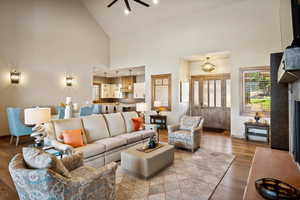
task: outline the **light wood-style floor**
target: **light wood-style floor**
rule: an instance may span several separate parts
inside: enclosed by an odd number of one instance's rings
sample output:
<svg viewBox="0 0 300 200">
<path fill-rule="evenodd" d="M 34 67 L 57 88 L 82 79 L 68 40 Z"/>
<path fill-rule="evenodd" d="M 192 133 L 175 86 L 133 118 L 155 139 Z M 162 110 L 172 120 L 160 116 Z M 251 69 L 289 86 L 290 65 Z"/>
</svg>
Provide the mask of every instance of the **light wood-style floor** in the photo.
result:
<svg viewBox="0 0 300 200">
<path fill-rule="evenodd" d="M 209 149 L 213 151 L 231 153 L 237 156 L 236 157 L 228 171 L 220 183 L 213 195 L 211 200 L 242 200 L 244 189 L 246 184 L 249 171 L 251 163 L 256 147 L 259 146 L 268 147 L 267 145 L 259 143 L 249 142 L 239 139 L 231 138 L 227 133 L 223 133 L 211 132 L 205 131 L 201 139 L 201 148 Z M 21 151 L 22 146 L 28 145 L 32 141 L 28 138 L 22 138 L 19 148 L 9 144 L 9 137 L 5 137 L 0 139 L 0 200 L 14 200 L 18 199 L 16 191 L 14 186 L 11 180 L 8 170 L 8 165 L 9 161 L 16 153 Z M 160 136 L 160 140 L 166 142 L 167 140 L 167 131 L 161 131 Z"/>
</svg>

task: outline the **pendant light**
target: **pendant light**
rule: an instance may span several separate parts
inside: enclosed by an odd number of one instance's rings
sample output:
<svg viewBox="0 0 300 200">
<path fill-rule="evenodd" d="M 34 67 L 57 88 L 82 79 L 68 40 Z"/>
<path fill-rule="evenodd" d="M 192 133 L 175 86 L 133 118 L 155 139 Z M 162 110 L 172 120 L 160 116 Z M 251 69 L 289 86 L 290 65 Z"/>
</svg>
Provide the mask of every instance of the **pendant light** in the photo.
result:
<svg viewBox="0 0 300 200">
<path fill-rule="evenodd" d="M 206 61 L 205 62 L 202 66 L 202 70 L 205 72 L 211 72 L 215 70 L 216 66 L 210 62 L 210 57 L 206 57 Z"/>
<path fill-rule="evenodd" d="M 132 89 L 132 82 L 130 82 L 130 84 L 128 86 L 128 90 L 131 91 Z M 132 78 L 132 69 L 129 69 L 130 78 Z"/>
</svg>

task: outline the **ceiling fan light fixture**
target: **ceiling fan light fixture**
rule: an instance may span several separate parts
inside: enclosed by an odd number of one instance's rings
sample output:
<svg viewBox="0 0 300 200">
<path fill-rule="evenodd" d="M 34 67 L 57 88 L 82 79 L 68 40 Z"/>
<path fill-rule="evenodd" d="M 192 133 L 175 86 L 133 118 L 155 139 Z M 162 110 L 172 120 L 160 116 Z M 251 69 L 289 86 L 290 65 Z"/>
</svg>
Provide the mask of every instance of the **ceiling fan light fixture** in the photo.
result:
<svg viewBox="0 0 300 200">
<path fill-rule="evenodd" d="M 153 0 L 153 4 L 157 5 L 158 3 L 159 5 L 159 0 Z"/>
<path fill-rule="evenodd" d="M 213 64 L 209 63 L 205 63 L 202 67 L 202 70 L 205 72 L 211 72 L 215 70 L 215 66 Z"/>
<path fill-rule="evenodd" d="M 129 15 L 131 12 L 126 8 L 125 10 L 124 8 L 124 13 L 125 15 Z"/>
<path fill-rule="evenodd" d="M 216 66 L 209 62 L 209 59 L 211 58 L 207 57 L 206 60 L 206 61 L 202 66 L 202 70 L 205 72 L 211 72 L 215 70 Z"/>
</svg>

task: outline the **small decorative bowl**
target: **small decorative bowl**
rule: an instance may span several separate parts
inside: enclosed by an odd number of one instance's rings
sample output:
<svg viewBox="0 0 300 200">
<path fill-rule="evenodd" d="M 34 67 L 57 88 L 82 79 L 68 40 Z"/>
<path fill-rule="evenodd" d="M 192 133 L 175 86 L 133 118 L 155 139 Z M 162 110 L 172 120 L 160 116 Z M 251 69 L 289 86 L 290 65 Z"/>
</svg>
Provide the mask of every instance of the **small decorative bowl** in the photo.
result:
<svg viewBox="0 0 300 200">
<path fill-rule="evenodd" d="M 263 178 L 256 181 L 255 184 L 256 189 L 261 196 L 268 200 L 300 200 L 300 193 L 297 189 L 290 185 L 279 180 L 271 178 Z"/>
</svg>

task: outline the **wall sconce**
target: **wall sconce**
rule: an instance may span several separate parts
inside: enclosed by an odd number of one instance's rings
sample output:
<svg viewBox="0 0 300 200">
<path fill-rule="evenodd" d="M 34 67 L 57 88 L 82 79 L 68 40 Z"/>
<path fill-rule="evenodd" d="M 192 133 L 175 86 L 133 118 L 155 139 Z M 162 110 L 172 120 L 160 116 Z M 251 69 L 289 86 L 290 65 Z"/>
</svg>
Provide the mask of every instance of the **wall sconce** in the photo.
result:
<svg viewBox="0 0 300 200">
<path fill-rule="evenodd" d="M 73 77 L 69 76 L 67 76 L 66 79 L 66 86 L 71 87 L 73 84 Z"/>
<path fill-rule="evenodd" d="M 16 71 L 16 70 L 12 71 L 10 73 L 11 84 L 19 84 L 20 80 L 21 73 Z"/>
</svg>

